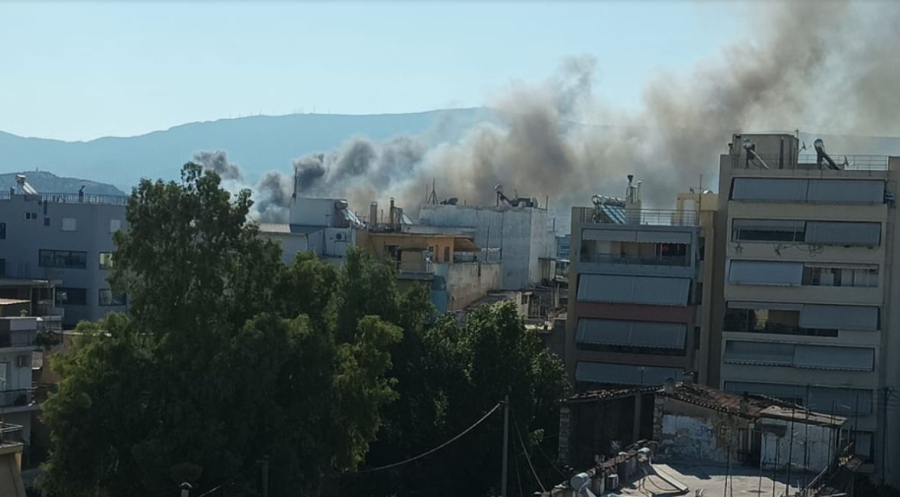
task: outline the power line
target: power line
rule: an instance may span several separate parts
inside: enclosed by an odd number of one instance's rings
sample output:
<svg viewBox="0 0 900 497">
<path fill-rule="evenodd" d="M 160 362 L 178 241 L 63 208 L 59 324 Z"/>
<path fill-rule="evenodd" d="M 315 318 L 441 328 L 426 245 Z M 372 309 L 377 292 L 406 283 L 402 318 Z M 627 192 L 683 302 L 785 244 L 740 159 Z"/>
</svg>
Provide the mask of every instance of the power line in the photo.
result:
<svg viewBox="0 0 900 497">
<path fill-rule="evenodd" d="M 546 489 L 543 485 L 539 478 L 531 461 L 529 456 L 519 429 L 519 426 L 514 412 L 513 414 L 513 419 L 516 430 L 517 435 L 527 462 L 531 470 L 534 477 L 542 491 L 542 492 L 546 492 Z"/>
<path fill-rule="evenodd" d="M 480 419 L 460 433 L 451 439 L 436 447 L 423 453 L 408 459 L 395 463 L 390 464 L 383 466 L 355 471 L 347 474 L 361 474 L 374 472 L 388 469 L 404 465 L 416 461 L 440 450 L 454 442 L 465 435 L 484 421 L 499 408 L 502 404 L 498 403 Z"/>
</svg>

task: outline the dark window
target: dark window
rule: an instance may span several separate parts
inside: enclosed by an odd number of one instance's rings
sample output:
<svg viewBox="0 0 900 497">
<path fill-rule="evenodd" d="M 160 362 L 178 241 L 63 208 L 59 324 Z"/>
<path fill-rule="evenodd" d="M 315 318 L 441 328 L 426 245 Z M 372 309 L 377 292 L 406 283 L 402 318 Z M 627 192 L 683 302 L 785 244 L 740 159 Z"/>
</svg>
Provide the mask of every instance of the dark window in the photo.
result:
<svg viewBox="0 0 900 497">
<path fill-rule="evenodd" d="M 732 223 L 732 241 L 768 241 L 791 242 L 805 242 L 805 237 L 806 225 L 805 221 L 776 220 L 735 219 Z"/>
<path fill-rule="evenodd" d="M 99 255 L 99 268 L 101 269 L 108 270 L 112 268 L 113 261 L 112 260 L 112 253 L 108 252 L 101 252 Z"/>
<path fill-rule="evenodd" d="M 6 239 L 6 223 L 4 222 L 5 223 L 0 223 L 0 239 Z"/>
<path fill-rule="evenodd" d="M 36 212 L 26 212 L 25 215 L 25 219 L 28 220 L 36 220 L 37 218 L 38 217 Z"/>
<path fill-rule="evenodd" d="M 695 327 L 694 330 L 694 350 L 699 350 L 700 348 L 701 334 L 701 328 L 699 327 Z"/>
<path fill-rule="evenodd" d="M 82 306 L 87 305 L 87 290 L 84 288 L 58 287 L 56 290 L 56 301 L 57 305 L 75 305 Z"/>
<path fill-rule="evenodd" d="M 443 258 L 442 262 L 448 262 L 450 259 L 450 248 L 448 247 L 444 247 L 443 254 Z"/>
<path fill-rule="evenodd" d="M 737 332 L 762 333 L 809 336 L 838 337 L 838 330 L 803 328 L 799 327 L 800 312 L 796 310 L 764 309 L 745 309 L 727 308 L 724 319 L 724 331 Z"/>
<path fill-rule="evenodd" d="M 126 305 L 126 296 L 123 294 L 117 294 L 113 293 L 110 289 L 99 289 L 99 306 L 122 306 Z"/>
<path fill-rule="evenodd" d="M 50 219 L 49 217 L 45 217 L 44 220 L 44 226 L 50 226 Z"/>
<path fill-rule="evenodd" d="M 6 267 L 6 263 L 5 259 L 0 259 L 0 277 L 5 277 L 6 275 L 5 271 Z"/>
<path fill-rule="evenodd" d="M 39 250 L 39 266 L 50 268 L 67 268 L 86 269 L 87 253 L 79 251 Z"/>
</svg>

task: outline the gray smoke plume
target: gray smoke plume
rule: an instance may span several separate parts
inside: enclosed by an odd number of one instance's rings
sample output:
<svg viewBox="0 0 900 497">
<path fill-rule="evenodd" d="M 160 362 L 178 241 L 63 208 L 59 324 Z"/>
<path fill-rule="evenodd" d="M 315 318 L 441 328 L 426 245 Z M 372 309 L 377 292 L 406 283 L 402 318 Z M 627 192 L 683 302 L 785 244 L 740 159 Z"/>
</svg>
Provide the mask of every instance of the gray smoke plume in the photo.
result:
<svg viewBox="0 0 900 497">
<path fill-rule="evenodd" d="M 193 155 L 193 162 L 201 165 L 206 169 L 212 170 L 218 173 L 223 180 L 243 181 L 243 175 L 241 169 L 236 165 L 229 162 L 225 151 L 218 150 L 216 151 L 202 151 L 198 152 Z"/>
<path fill-rule="evenodd" d="M 495 184 L 502 184 L 507 193 L 550 200 L 563 216 L 571 204 L 588 205 L 591 193 L 623 194 L 626 174 L 634 174 L 644 183 L 644 206 L 671 207 L 676 193 L 698 185 L 703 174 L 703 187 L 715 187 L 719 154 L 723 153 L 732 133 L 805 130 L 835 134 L 894 134 L 900 132 L 900 99 L 895 96 L 900 83 L 900 67 L 894 54 L 900 43 L 900 32 L 894 28 L 900 18 L 900 9 L 886 3 L 854 4 L 844 1 L 757 2 L 739 12 L 749 23 L 748 38 L 725 49 L 719 58 L 698 64 L 687 76 L 660 73 L 644 85 L 642 109 L 626 113 L 593 97 L 596 61 L 588 56 L 565 60 L 558 75 L 539 85 L 516 85 L 490 103 L 499 122 L 474 124 L 458 141 L 431 144 L 419 137 L 401 137 L 381 144 L 355 137 L 334 151 L 295 159 L 299 194 L 344 197 L 359 212 L 370 202 L 392 196 L 412 215 L 425 200 L 426 187 L 435 181 L 440 198 L 455 196 L 472 203 L 493 204 Z M 270 194 L 272 205 L 286 198 Z M 285 192 L 283 177 L 274 190 Z"/>
</svg>

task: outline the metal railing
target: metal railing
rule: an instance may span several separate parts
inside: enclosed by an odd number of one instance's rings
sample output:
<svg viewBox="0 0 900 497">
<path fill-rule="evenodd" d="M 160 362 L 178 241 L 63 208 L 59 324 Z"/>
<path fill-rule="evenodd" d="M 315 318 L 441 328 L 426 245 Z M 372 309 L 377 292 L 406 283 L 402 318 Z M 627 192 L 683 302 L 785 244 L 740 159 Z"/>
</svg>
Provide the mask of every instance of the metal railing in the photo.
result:
<svg viewBox="0 0 900 497">
<path fill-rule="evenodd" d="M 608 221 L 607 218 L 599 214 L 594 208 L 584 207 L 577 209 L 576 216 L 584 223 L 613 224 L 638 225 L 663 226 L 698 226 L 699 218 L 697 211 L 683 210 L 644 209 L 632 211 L 626 211 L 624 221 L 624 223 L 613 223 Z"/>
<path fill-rule="evenodd" d="M 129 196 L 119 195 L 97 194 L 59 193 L 40 193 L 39 195 L 15 194 L 16 195 L 23 195 L 33 197 L 39 196 L 41 201 L 51 203 L 80 203 L 86 204 L 119 205 L 124 206 L 128 204 Z M 10 200 L 14 193 L 9 190 L 0 191 L 0 200 Z"/>
<path fill-rule="evenodd" d="M 0 423 L 0 445 L 7 444 L 23 443 L 22 426 L 3 422 L 5 423 Z"/>
<path fill-rule="evenodd" d="M 785 156 L 781 157 L 777 154 L 757 154 L 756 156 L 771 170 L 831 170 L 826 163 L 820 168 L 815 154 L 800 154 L 797 159 Z M 889 156 L 881 155 L 829 155 L 840 170 L 849 171 L 887 171 L 889 166 Z M 730 155 L 732 169 L 762 169 L 758 160 L 750 160 L 749 168 L 745 156 Z"/>
<path fill-rule="evenodd" d="M 396 266 L 400 273 L 415 274 L 434 274 L 435 270 L 433 262 L 427 261 L 401 262 L 397 261 Z"/>
<path fill-rule="evenodd" d="M 685 256 L 666 257 L 662 256 L 652 257 L 645 257 L 627 256 L 612 254 L 599 254 L 581 253 L 580 262 L 638 265 L 675 266 L 681 266 L 686 267 L 690 265 L 690 260 Z"/>
<path fill-rule="evenodd" d="M 35 346 L 38 331 L 34 330 L 28 330 L 26 331 L 0 331 L 0 349 L 4 348 L 19 347 L 30 347 Z"/>
<path fill-rule="evenodd" d="M 30 404 L 32 399 L 33 389 L 28 389 L 6 390 L 0 391 L 0 407 L 22 406 L 26 406 Z"/>
</svg>

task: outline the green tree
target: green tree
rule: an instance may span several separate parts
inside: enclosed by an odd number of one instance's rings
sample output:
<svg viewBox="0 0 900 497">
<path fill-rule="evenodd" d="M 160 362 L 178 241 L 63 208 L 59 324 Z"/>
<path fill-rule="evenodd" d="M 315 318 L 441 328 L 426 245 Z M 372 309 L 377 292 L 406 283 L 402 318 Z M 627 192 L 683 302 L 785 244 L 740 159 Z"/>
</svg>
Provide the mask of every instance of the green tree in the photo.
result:
<svg viewBox="0 0 900 497">
<path fill-rule="evenodd" d="M 53 361 L 62 378 L 59 392 L 46 402 L 44 418 L 51 431 L 51 453 L 45 485 L 54 495 L 170 495 L 181 481 L 189 481 L 202 491 L 223 485 L 229 495 L 254 495 L 259 461 L 268 457 L 272 495 L 314 494 L 319 491 L 323 476 L 352 470 L 361 463 L 380 426 L 382 409 L 397 396 L 387 372 L 392 368 L 390 349 L 401 336 L 397 310 L 370 304 L 354 285 L 358 273 L 374 288 L 391 288 L 393 275 L 376 262 L 351 250 L 346 267 L 339 270 L 308 255 L 300 255 L 291 267 L 283 266 L 279 247 L 259 237 L 255 225 L 245 222 L 252 202 L 246 190 L 233 197 L 221 188 L 219 176 L 187 163 L 180 183 L 143 181 L 133 192 L 127 208 L 128 230 L 117 234 L 113 286 L 129 295 L 131 316 L 111 315 L 97 323 L 83 323 L 78 328 L 84 335 L 70 350 Z"/>
<path fill-rule="evenodd" d="M 407 326 L 402 341 L 395 345 L 393 377 L 398 378 L 397 389 L 400 399 L 385 409 L 385 427 L 366 460 L 366 467 L 377 467 L 408 458 L 445 442 L 468 427 L 508 395 L 511 408 L 509 490 L 514 494 L 527 493 L 537 489 L 518 439 L 516 425 L 520 430 L 527 451 L 545 485 L 562 478 L 547 461 L 554 456 L 558 421 L 558 400 L 566 395 L 568 387 L 562 363 L 546 349 L 536 331 L 526 329 L 513 304 L 478 307 L 462 324 L 451 316 L 442 317 L 433 327 Z M 423 496 L 484 494 L 492 488 L 498 491 L 502 445 L 502 414 L 498 411 L 479 427 L 441 451 L 409 465 L 348 478 L 352 493 L 367 495 Z M 403 314 L 415 315 L 421 301 L 409 294 L 401 298 Z"/>
</svg>

